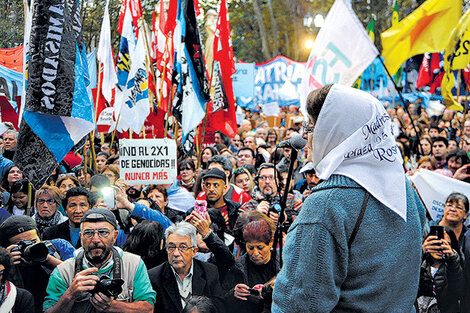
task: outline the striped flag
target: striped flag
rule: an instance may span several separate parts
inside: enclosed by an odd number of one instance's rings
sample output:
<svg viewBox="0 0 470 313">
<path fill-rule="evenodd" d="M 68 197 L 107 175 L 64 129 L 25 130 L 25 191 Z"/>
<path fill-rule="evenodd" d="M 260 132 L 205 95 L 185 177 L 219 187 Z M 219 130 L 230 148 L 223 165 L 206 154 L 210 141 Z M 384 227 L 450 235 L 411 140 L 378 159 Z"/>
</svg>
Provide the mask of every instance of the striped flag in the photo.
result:
<svg viewBox="0 0 470 313">
<path fill-rule="evenodd" d="M 76 144 L 93 129 L 93 104 L 87 93 L 87 87 L 89 83 L 87 57 L 82 35 L 80 13 L 78 0 L 37 0 L 32 3 L 31 31 L 29 43 L 29 53 L 28 76 L 24 110 L 19 132 L 18 145 L 14 158 L 15 164 L 22 169 L 24 176 L 32 182 L 35 188 L 39 189 L 64 157 L 72 148 Z"/>
</svg>

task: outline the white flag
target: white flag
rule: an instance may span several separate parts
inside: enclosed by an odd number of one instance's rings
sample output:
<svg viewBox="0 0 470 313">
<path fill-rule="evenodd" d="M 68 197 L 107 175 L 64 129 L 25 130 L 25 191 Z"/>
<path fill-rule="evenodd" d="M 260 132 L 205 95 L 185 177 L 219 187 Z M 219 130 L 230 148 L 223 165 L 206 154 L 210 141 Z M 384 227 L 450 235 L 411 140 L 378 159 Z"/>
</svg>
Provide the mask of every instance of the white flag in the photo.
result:
<svg viewBox="0 0 470 313">
<path fill-rule="evenodd" d="M 139 36 L 137 43 L 134 50 L 131 54 L 132 57 L 128 79 L 123 94 L 120 110 L 120 117 L 117 130 L 121 132 L 128 130 L 130 128 L 135 132 L 139 133 L 143 126 L 146 119 L 150 112 L 148 93 L 148 81 L 145 60 L 145 51 L 144 44 L 145 36 Z"/>
<path fill-rule="evenodd" d="M 324 23 L 317 36 L 306 66 L 306 75 L 303 80 L 302 85 L 301 106 L 305 114 L 305 99 L 311 91 L 319 88 L 325 85 L 337 83 L 348 86 L 352 86 L 356 79 L 379 54 L 378 50 L 374 45 L 357 16 L 352 9 L 350 0 L 336 0 L 328 13 Z"/>
<path fill-rule="evenodd" d="M 112 89 L 114 89 L 117 82 L 117 78 L 113 54 L 112 52 L 111 37 L 109 14 L 108 8 L 109 0 L 108 0 L 105 7 L 98 48 L 97 57 L 100 63 L 100 72 L 102 63 L 102 83 L 101 92 L 108 103 L 111 103 L 112 95 Z"/>
<path fill-rule="evenodd" d="M 414 184 L 418 192 L 433 220 L 440 220 L 443 216 L 445 203 L 448 196 L 453 192 L 460 192 L 470 198 L 470 184 L 459 180 L 426 170 L 421 169 L 414 175 L 410 177 L 411 180 Z"/>
</svg>

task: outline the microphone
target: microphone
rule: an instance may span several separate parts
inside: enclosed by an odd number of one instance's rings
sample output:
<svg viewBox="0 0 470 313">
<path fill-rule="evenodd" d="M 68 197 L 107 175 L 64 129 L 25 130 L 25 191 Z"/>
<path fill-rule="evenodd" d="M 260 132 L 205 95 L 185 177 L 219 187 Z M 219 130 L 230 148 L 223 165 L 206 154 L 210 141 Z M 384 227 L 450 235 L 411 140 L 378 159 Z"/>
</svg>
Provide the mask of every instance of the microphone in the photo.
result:
<svg viewBox="0 0 470 313">
<path fill-rule="evenodd" d="M 282 148 L 286 147 L 296 149 L 298 150 L 304 148 L 307 142 L 300 134 L 294 134 L 290 139 L 286 140 L 283 141 L 278 144 L 277 145 L 278 148 Z"/>
</svg>

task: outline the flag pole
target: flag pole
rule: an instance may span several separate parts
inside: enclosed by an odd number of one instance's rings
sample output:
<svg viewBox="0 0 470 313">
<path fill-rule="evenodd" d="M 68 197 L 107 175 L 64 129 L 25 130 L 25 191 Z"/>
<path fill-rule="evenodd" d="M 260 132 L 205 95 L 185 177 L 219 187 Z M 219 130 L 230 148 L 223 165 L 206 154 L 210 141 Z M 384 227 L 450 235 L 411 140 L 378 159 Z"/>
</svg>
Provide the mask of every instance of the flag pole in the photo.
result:
<svg viewBox="0 0 470 313">
<path fill-rule="evenodd" d="M 381 54 L 380 53 L 377 57 L 380 61 L 386 71 L 387 74 L 393 83 L 394 86 L 399 95 L 400 99 L 402 102 L 404 106 L 404 108 L 406 112 L 410 118 L 412 126 L 416 133 L 418 139 L 422 136 L 419 130 L 415 124 L 412 116 L 409 111 L 408 106 L 404 99 L 400 90 L 399 90 L 397 85 L 395 81 L 392 77 L 381 56 Z M 418 140 L 418 144 L 419 147 L 421 151 L 422 154 L 423 150 L 421 146 L 420 140 Z"/>
</svg>

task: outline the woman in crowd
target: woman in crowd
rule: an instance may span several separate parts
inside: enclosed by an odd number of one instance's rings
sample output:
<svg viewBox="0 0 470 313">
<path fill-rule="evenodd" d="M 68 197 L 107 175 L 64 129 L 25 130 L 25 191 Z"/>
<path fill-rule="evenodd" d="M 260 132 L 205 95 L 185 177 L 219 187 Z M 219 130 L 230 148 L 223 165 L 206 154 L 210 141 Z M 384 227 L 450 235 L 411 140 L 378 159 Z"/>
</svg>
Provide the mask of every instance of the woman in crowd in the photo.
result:
<svg viewBox="0 0 470 313">
<path fill-rule="evenodd" d="M 108 164 L 104 166 L 103 166 L 100 173 L 108 177 L 111 185 L 115 185 L 113 184 L 120 178 L 119 169 L 118 165 L 112 164 Z"/>
<path fill-rule="evenodd" d="M 250 195 L 253 193 L 254 182 L 250 173 L 246 168 L 242 167 L 234 170 L 233 179 L 233 183 L 237 186 L 241 188 L 245 191 Z"/>
<path fill-rule="evenodd" d="M 31 204 L 34 199 L 34 191 L 28 180 L 22 179 L 13 183 L 10 189 L 10 199 L 7 205 L 7 210 L 10 214 L 15 215 L 22 215 L 33 216 L 33 209 L 31 208 Z"/>
<path fill-rule="evenodd" d="M 427 136 L 422 136 L 420 142 L 420 152 L 422 147 L 422 151 L 421 155 L 426 156 L 427 156 L 431 155 L 432 149 L 432 143 L 431 139 Z"/>
<path fill-rule="evenodd" d="M 273 232 L 271 227 L 266 220 L 251 221 L 244 227 L 243 234 L 247 253 L 240 257 L 238 263 L 242 270 L 243 274 L 243 279 L 236 285 L 232 291 L 233 297 L 228 297 L 229 305 L 232 309 L 231 312 L 270 312 L 272 297 L 273 286 L 275 281 L 275 277 L 279 271 L 279 267 L 278 258 L 272 257 Z"/>
<path fill-rule="evenodd" d="M 139 255 L 142 259 L 148 269 L 152 268 L 161 264 L 167 260 L 166 250 L 163 249 L 164 243 L 164 233 L 162 225 L 157 222 L 144 220 L 136 225 L 132 231 L 128 236 L 123 246 L 123 250 Z"/>
<path fill-rule="evenodd" d="M 207 163 L 210 158 L 218 154 L 217 150 L 211 147 L 207 147 L 205 148 L 204 148 L 201 154 L 200 161 L 200 165 L 202 169 L 207 169 L 208 164 Z"/>
<path fill-rule="evenodd" d="M 196 181 L 196 167 L 192 159 L 185 159 L 179 163 L 178 168 L 178 175 L 182 177 L 181 178 L 178 183 L 180 186 L 185 188 L 190 192 L 192 192 L 194 185 Z"/>
<path fill-rule="evenodd" d="M 184 213 L 174 210 L 168 207 L 168 194 L 166 189 L 161 185 L 150 185 L 144 192 L 145 197 L 149 198 L 155 202 L 158 206 L 161 212 L 170 219 L 173 223 L 178 222 L 183 220 Z"/>
<path fill-rule="evenodd" d="M 65 175 L 60 177 L 57 181 L 56 185 L 59 190 L 61 199 L 65 198 L 66 192 L 70 189 L 74 187 L 78 187 L 81 185 L 80 184 L 77 178 L 71 175 Z"/>
<path fill-rule="evenodd" d="M 85 167 L 83 166 L 79 166 L 81 167 L 76 167 L 74 170 L 75 175 L 77 178 L 81 186 L 86 187 L 87 187 L 90 181 L 91 177 L 95 175 L 94 171 L 89 167 L 86 168 L 86 176 L 85 173 Z"/>
<path fill-rule="evenodd" d="M 109 157 L 109 154 L 105 152 L 99 152 L 98 154 L 97 152 L 96 159 L 97 171 L 100 172 L 106 164 L 107 161 Z"/>
<path fill-rule="evenodd" d="M 23 179 L 23 173 L 17 166 L 13 165 L 9 167 L 4 171 L 4 175 L 2 181 L 2 187 L 8 192 L 10 192 L 10 189 L 13 183 L 21 179 Z"/>
<path fill-rule="evenodd" d="M 36 212 L 33 217 L 35 219 L 38 231 L 39 236 L 41 237 L 44 230 L 48 227 L 56 225 L 65 221 L 68 218 L 60 213 L 59 209 L 61 202 L 61 195 L 58 187 L 45 185 L 36 192 L 35 199 L 35 206 Z"/>
<path fill-rule="evenodd" d="M 444 239 L 440 239 L 434 234 L 428 235 L 423 244 L 423 260 L 421 266 L 420 279 L 417 302 L 418 304 L 418 312 L 460 312 L 460 307 L 459 302 L 463 293 L 464 279 L 462 264 L 462 259 L 458 241 L 453 231 L 449 227 L 444 227 Z M 438 310 L 432 310 L 431 306 L 437 306 Z"/>
</svg>

